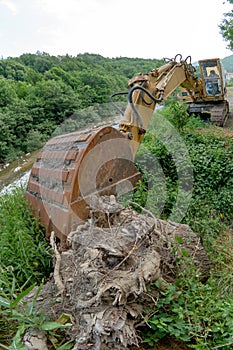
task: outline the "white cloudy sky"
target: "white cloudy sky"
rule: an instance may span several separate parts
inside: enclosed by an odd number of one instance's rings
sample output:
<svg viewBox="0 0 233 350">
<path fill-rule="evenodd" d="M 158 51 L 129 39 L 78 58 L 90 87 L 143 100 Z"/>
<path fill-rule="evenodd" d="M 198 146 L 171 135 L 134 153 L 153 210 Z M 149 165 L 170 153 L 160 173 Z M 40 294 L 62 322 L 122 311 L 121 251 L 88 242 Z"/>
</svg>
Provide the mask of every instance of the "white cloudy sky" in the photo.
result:
<svg viewBox="0 0 233 350">
<path fill-rule="evenodd" d="M 153 58 L 174 57 L 175 54 L 180 53 L 184 56 L 191 55 L 194 60 L 215 57 L 221 58 L 231 55 L 232 51 L 226 49 L 227 44 L 219 32 L 218 26 L 223 18 L 223 14 L 233 7 L 225 0 L 112 0 L 0 0 L 0 56 L 6 57 L 10 56 L 14 57 L 24 53 L 34 53 L 38 50 L 47 52 L 52 55 L 60 55 L 67 54 L 75 56 L 84 52 L 101 54 L 106 57 L 117 57 L 121 56 L 132 57 Z"/>
</svg>

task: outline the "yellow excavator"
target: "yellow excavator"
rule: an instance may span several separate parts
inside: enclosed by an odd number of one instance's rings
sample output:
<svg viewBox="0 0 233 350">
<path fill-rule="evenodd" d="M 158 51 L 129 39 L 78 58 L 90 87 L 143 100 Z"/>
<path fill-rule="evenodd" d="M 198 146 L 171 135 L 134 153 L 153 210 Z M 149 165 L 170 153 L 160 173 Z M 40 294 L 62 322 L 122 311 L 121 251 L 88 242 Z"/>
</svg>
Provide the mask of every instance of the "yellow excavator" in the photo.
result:
<svg viewBox="0 0 233 350">
<path fill-rule="evenodd" d="M 174 59 L 166 60 L 164 65 L 145 74 L 141 73 L 129 80 L 128 103 L 122 116 L 118 129 L 110 126 L 101 127 L 81 132 L 80 131 L 62 135 L 50 139 L 39 153 L 32 169 L 26 192 L 26 198 L 30 203 L 35 215 L 39 217 L 46 229 L 47 237 L 53 231 L 63 244 L 68 234 L 81 222 L 85 221 L 90 215 L 89 203 L 93 195 L 117 195 L 128 191 L 135 187 L 139 180 L 141 175 L 134 164 L 134 158 L 145 134 L 157 103 L 161 103 L 178 87 L 182 88 L 183 99 L 187 102 L 191 113 L 209 113 L 213 123 L 222 126 L 227 118 L 229 110 L 229 105 L 225 97 L 226 92 L 224 78 L 219 59 L 208 59 L 199 61 L 201 77 L 198 77 L 192 64 L 190 56 L 183 60 L 181 55 L 176 55 Z M 111 96 L 112 100 L 118 93 Z"/>
</svg>

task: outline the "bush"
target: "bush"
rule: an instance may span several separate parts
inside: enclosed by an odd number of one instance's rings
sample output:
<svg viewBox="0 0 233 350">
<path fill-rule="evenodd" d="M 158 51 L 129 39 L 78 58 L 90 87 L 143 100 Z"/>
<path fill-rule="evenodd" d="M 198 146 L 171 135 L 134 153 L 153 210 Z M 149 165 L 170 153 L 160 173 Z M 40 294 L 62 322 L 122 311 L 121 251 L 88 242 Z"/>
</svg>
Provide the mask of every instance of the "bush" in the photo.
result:
<svg viewBox="0 0 233 350">
<path fill-rule="evenodd" d="M 182 222 L 188 224 L 200 237 L 212 263 L 213 268 L 209 279 L 204 283 L 199 280 L 198 276 L 194 274 L 191 264 L 189 272 L 180 275 L 175 284 L 171 284 L 167 291 L 162 293 L 156 305 L 152 310 L 148 310 L 147 324 L 151 327 L 144 329 L 144 341 L 151 346 L 166 336 L 171 336 L 186 342 L 189 347 L 199 350 L 223 348 L 227 350 L 232 348 L 233 340 L 233 294 L 232 263 L 233 259 L 232 242 L 233 196 L 233 144 L 232 139 L 214 135 L 216 128 L 197 120 L 199 130 L 188 127 L 189 121 L 179 134 L 187 149 L 193 167 L 193 188 L 192 195 L 187 212 Z M 176 163 L 173 158 L 173 148 L 167 146 L 165 138 L 159 136 L 158 123 L 152 122 L 153 130 L 145 135 L 143 143 L 150 153 L 149 158 L 156 158 L 164 174 L 167 194 L 163 212 L 158 214 L 163 218 L 168 218 L 177 200 L 176 196 L 178 183 Z M 144 184 L 136 194 L 136 199 L 139 204 L 147 203 L 149 209 L 156 215 L 156 211 L 150 201 L 145 199 L 149 194 Z M 145 178 L 152 179 L 153 173 L 144 174 Z M 143 155 L 144 162 L 147 162 L 146 151 Z M 162 186 L 160 191 L 157 196 L 162 193 Z M 202 126 L 207 130 L 204 133 Z M 156 285 L 150 287 L 156 288 Z M 165 136 L 169 138 L 169 134 Z"/>
<path fill-rule="evenodd" d="M 36 150 L 42 147 L 44 143 L 44 139 L 43 135 L 39 132 L 35 130 L 30 130 L 28 134 L 26 146 L 27 152 L 33 152 L 31 151 Z"/>
<path fill-rule="evenodd" d="M 146 333 L 144 341 L 152 346 L 159 340 L 163 338 L 167 335 L 172 336 L 185 342 L 192 348 L 198 350 L 221 348 L 232 350 L 233 338 L 233 305 L 230 299 L 226 293 L 222 293 L 219 287 L 218 281 L 215 277 L 211 276 L 205 285 L 198 280 L 198 276 L 194 275 L 191 268 L 188 274 L 180 276 L 176 284 L 171 284 L 166 292 L 161 293 L 161 297 L 158 301 L 152 317 L 147 321 L 151 327 L 151 331 Z"/>
</svg>

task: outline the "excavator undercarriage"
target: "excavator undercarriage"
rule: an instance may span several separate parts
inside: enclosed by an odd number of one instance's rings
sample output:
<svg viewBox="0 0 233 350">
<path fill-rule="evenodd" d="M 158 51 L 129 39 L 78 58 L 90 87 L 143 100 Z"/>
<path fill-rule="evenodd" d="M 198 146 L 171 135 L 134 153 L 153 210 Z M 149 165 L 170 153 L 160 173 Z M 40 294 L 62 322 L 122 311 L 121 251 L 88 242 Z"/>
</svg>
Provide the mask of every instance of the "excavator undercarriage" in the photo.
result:
<svg viewBox="0 0 233 350">
<path fill-rule="evenodd" d="M 199 115 L 202 119 L 207 120 L 209 120 L 212 124 L 217 126 L 222 127 L 224 126 L 228 118 L 229 114 L 229 104 L 227 100 L 223 100 L 225 101 L 218 101 L 214 103 L 209 102 L 203 103 L 196 103 L 192 102 L 188 103 L 189 113 L 192 114 Z"/>
</svg>

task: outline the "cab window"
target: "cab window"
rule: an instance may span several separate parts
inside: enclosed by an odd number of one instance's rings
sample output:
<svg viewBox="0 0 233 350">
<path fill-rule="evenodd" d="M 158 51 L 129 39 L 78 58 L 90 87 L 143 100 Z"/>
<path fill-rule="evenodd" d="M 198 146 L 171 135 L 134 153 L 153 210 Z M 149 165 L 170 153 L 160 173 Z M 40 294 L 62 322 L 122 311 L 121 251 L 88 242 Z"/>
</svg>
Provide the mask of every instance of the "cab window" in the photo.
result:
<svg viewBox="0 0 233 350">
<path fill-rule="evenodd" d="M 220 94 L 221 92 L 220 74 L 216 60 L 209 60 L 209 61 L 201 63 L 201 68 L 203 75 L 205 83 L 206 95 L 208 96 L 212 96 Z"/>
</svg>

